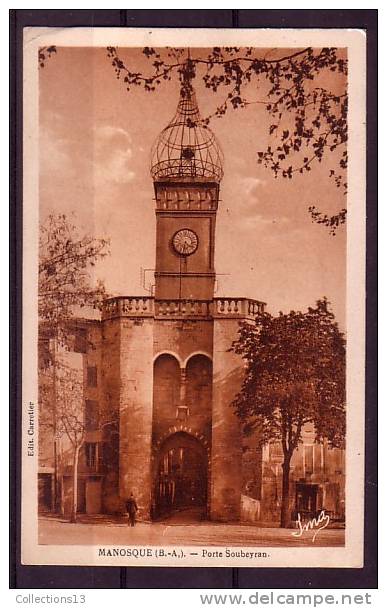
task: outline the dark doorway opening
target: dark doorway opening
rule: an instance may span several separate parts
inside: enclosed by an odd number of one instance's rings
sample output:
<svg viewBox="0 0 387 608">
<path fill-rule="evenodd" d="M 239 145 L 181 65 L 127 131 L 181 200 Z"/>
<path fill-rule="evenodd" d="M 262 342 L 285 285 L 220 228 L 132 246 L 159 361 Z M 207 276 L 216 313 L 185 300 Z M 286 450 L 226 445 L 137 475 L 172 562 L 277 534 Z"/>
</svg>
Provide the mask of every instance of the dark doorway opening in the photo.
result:
<svg viewBox="0 0 387 608">
<path fill-rule="evenodd" d="M 296 507 L 295 518 L 299 512 L 301 518 L 305 518 L 316 517 L 318 514 L 318 491 L 319 485 L 317 484 L 298 482 L 296 485 Z"/>
<path fill-rule="evenodd" d="M 48 473 L 38 473 L 38 508 L 40 513 L 49 512 L 53 511 L 53 478 L 52 474 Z"/>
<path fill-rule="evenodd" d="M 207 508 L 208 459 L 206 450 L 196 438 L 184 432 L 178 432 L 167 439 L 160 448 L 156 465 L 153 504 L 153 517 L 157 519 L 181 512 L 186 510 L 188 518 L 192 515 L 192 519 L 205 519 Z"/>
</svg>

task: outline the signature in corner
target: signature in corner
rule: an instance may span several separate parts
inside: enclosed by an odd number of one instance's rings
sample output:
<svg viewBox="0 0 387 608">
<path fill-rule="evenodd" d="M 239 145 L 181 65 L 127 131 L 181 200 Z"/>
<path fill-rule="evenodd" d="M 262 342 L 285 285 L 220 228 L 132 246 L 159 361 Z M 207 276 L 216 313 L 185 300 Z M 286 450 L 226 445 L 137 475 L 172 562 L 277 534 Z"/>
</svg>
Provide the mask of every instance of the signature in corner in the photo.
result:
<svg viewBox="0 0 387 608">
<path fill-rule="evenodd" d="M 314 534 L 312 538 L 312 542 L 314 542 L 317 535 L 320 531 L 327 527 L 330 521 L 330 518 L 328 514 L 327 515 L 323 509 L 317 517 L 305 522 L 302 521 L 300 513 L 298 513 L 296 524 L 298 528 L 296 532 L 292 532 L 292 535 L 299 538 L 306 532 L 310 530 L 315 530 Z"/>
</svg>

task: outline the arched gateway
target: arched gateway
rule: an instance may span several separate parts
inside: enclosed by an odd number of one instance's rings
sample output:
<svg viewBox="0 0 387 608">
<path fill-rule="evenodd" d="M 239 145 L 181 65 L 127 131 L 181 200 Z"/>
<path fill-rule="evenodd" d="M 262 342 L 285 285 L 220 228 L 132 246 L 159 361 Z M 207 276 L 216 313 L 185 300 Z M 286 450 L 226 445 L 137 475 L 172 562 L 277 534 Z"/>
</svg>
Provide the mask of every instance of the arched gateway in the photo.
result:
<svg viewBox="0 0 387 608">
<path fill-rule="evenodd" d="M 207 509 L 208 461 L 207 450 L 197 438 L 185 432 L 176 432 L 165 440 L 159 448 L 155 460 L 153 496 L 153 517 L 157 518 L 168 515 L 176 511 L 193 508 L 201 511 L 201 516 L 205 518 Z"/>
</svg>

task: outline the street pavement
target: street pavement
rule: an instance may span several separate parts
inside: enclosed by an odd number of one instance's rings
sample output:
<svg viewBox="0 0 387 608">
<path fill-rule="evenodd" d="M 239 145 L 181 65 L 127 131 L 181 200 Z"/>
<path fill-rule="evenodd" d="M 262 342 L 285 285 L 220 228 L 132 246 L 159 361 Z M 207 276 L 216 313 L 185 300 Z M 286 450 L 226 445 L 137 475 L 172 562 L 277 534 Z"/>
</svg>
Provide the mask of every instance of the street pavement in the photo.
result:
<svg viewBox="0 0 387 608">
<path fill-rule="evenodd" d="M 137 522 L 135 527 L 129 527 L 126 518 L 110 518 L 106 516 L 81 516 L 76 524 L 70 523 L 62 518 L 50 516 L 41 517 L 39 521 L 39 544 L 76 545 L 164 545 L 187 546 L 191 545 L 276 547 L 297 546 L 327 546 L 332 547 L 343 546 L 345 542 L 345 530 L 328 528 L 321 530 L 312 541 L 315 531 L 306 531 L 299 537 L 292 535 L 297 530 L 242 524 L 227 524 L 205 521 L 198 521 L 194 513 L 178 513 L 165 520 L 151 523 Z"/>
</svg>

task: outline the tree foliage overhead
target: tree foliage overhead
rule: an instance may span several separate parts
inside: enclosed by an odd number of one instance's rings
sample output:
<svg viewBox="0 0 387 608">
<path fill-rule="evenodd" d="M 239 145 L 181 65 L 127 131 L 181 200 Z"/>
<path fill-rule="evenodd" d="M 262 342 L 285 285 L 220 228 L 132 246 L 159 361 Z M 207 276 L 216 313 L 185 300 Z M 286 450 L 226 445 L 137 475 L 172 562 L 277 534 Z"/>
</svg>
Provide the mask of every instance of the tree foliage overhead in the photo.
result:
<svg viewBox="0 0 387 608">
<path fill-rule="evenodd" d="M 171 80 L 175 74 L 181 79 L 192 79 L 199 75 L 207 88 L 221 98 L 214 113 L 202 119 L 203 124 L 208 125 L 213 118 L 224 116 L 229 108 L 238 109 L 254 104 L 264 105 L 269 118 L 268 127 L 270 142 L 266 149 L 257 151 L 257 162 L 272 171 L 273 175 L 291 179 L 295 174 L 309 173 L 315 163 L 329 157 L 328 175 L 345 196 L 347 187 L 346 178 L 348 129 L 347 125 L 348 99 L 346 80 L 348 71 L 347 58 L 336 48 L 314 48 L 294 49 L 281 55 L 280 49 L 270 51 L 248 47 L 216 47 L 187 57 L 187 50 L 180 48 L 167 48 L 163 50 L 147 47 L 143 47 L 143 54 L 149 59 L 149 71 L 145 74 L 127 64 L 116 47 L 108 47 L 107 51 L 118 79 L 122 79 L 128 91 L 140 86 L 147 92 L 155 91 L 163 82 Z M 313 221 L 328 226 L 333 235 L 346 218 L 346 208 L 341 209 L 336 215 L 328 216 L 311 204 L 309 211 Z M 258 99 L 249 99 L 252 90 L 257 90 Z"/>
<path fill-rule="evenodd" d="M 246 360 L 246 375 L 240 392 L 233 403 L 237 414 L 244 423 L 244 428 L 247 433 L 260 428 L 262 442 L 280 440 L 285 454 L 294 451 L 301 439 L 301 430 L 306 423 L 313 423 L 317 441 L 327 440 L 332 447 L 343 447 L 345 432 L 345 342 L 326 300 L 318 300 L 315 308 L 309 308 L 306 313 L 292 311 L 275 317 L 265 312 L 259 314 L 254 325 L 245 322 L 241 326 L 238 339 L 233 345 L 234 350 Z"/>
<path fill-rule="evenodd" d="M 50 214 L 40 228 L 39 251 L 39 317 L 57 327 L 71 319 L 77 309 L 88 306 L 99 307 L 105 294 L 104 285 L 98 280 L 94 286 L 91 280 L 90 273 L 96 262 L 107 255 L 109 242 L 105 239 L 85 235 L 81 236 L 77 228 L 65 214 L 54 215 Z"/>
<path fill-rule="evenodd" d="M 47 59 L 52 57 L 52 55 L 57 53 L 57 49 L 56 46 L 52 45 L 50 46 L 40 47 L 38 53 L 39 66 L 40 68 L 44 68 Z"/>
<path fill-rule="evenodd" d="M 236 397 L 232 404 L 243 425 L 243 429 L 246 434 L 257 432 L 257 441 L 260 445 L 278 440 L 282 446 L 283 460 L 281 519 L 281 527 L 290 527 L 290 482 L 291 460 L 294 452 L 302 440 L 302 428 L 309 423 L 313 426 L 317 443 L 326 440 L 331 447 L 344 447 L 345 431 L 345 342 L 332 313 L 329 309 L 327 299 L 317 301 L 315 308 L 309 308 L 306 313 L 292 311 L 275 317 L 265 312 L 259 313 L 254 324 L 246 322 L 240 325 L 239 338 L 233 345 L 234 351 L 242 356 L 246 363 L 245 376 L 240 393 Z"/>
</svg>

